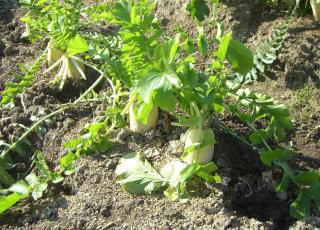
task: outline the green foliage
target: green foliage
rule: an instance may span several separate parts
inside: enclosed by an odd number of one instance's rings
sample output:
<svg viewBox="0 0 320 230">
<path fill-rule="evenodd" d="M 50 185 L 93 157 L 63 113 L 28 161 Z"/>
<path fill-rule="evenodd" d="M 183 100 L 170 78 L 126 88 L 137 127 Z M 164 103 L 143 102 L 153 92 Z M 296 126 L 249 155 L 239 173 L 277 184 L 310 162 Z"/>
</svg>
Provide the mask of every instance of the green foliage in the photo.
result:
<svg viewBox="0 0 320 230">
<path fill-rule="evenodd" d="M 16 78 L 14 82 L 9 82 L 5 83 L 5 90 L 1 92 L 2 99 L 1 100 L 1 105 L 4 107 L 9 108 L 14 106 L 14 100 L 17 95 L 21 95 L 27 88 L 31 86 L 35 77 L 35 75 L 40 69 L 45 59 L 45 54 L 43 53 L 35 62 L 31 67 L 30 69 L 22 65 L 20 65 L 21 69 L 24 74 L 25 75 L 18 75 L 14 78 Z"/>
<path fill-rule="evenodd" d="M 88 51 L 89 50 L 89 46 L 84 38 L 77 34 L 73 39 L 69 40 L 68 44 L 67 45 L 67 54 L 70 56 L 75 56 L 73 55 L 84 53 Z"/>
<path fill-rule="evenodd" d="M 175 160 L 169 162 L 161 169 L 160 173 L 155 170 L 150 163 L 146 160 L 144 155 L 139 153 L 129 153 L 122 158 L 115 172 L 120 178 L 119 182 L 123 187 L 125 189 L 130 192 L 135 193 L 149 194 L 156 191 L 164 191 L 164 194 L 171 200 L 175 200 L 186 201 L 188 197 L 187 188 L 187 183 L 193 176 L 197 176 L 211 183 L 215 183 L 220 181 L 220 177 L 216 175 L 214 176 L 210 174 L 217 170 L 217 166 L 213 162 L 206 165 L 194 164 L 188 165 L 179 161 Z"/>
<path fill-rule="evenodd" d="M 60 159 L 60 166 L 66 175 L 72 174 L 75 170 L 73 164 L 80 156 L 87 155 L 97 153 L 103 154 L 114 146 L 109 137 L 110 132 L 116 127 L 124 127 L 125 122 L 121 114 L 122 110 L 121 108 L 115 106 L 107 109 L 105 113 L 105 117 L 103 121 L 99 122 L 92 123 L 86 126 L 85 130 L 85 134 L 80 137 L 71 140 L 65 143 L 64 146 L 67 150 L 67 154 Z"/>
<path fill-rule="evenodd" d="M 50 182 L 54 183 L 58 183 L 62 181 L 63 177 L 59 173 L 50 171 L 50 170 L 44 157 L 38 150 L 34 154 L 34 161 L 36 165 L 37 173 L 30 173 L 24 180 L 20 180 L 15 183 L 10 185 L 7 189 L 1 189 L 0 192 L 1 196 L 0 197 L 0 214 L 4 212 L 23 199 L 28 197 L 30 194 L 36 200 L 42 197 L 44 192 L 46 191 Z"/>
<path fill-rule="evenodd" d="M 273 30 L 271 34 L 264 43 L 263 43 L 257 47 L 254 57 L 254 66 L 248 74 L 241 73 L 236 75 L 238 80 L 239 81 L 245 83 L 251 83 L 259 79 L 259 76 L 264 75 L 265 71 L 267 65 L 271 65 L 278 58 L 278 54 L 282 47 L 286 38 L 288 30 L 292 20 L 293 16 L 295 13 L 295 8 L 290 15 L 286 19 L 283 24 Z"/>
<path fill-rule="evenodd" d="M 81 0 L 68 0 L 63 2 L 56 0 L 45 1 L 41 0 L 29 0 L 31 1 L 22 0 L 21 4 L 30 11 L 23 17 L 21 19 L 26 25 L 26 31 L 23 36 L 28 38 L 30 41 L 35 42 L 47 36 L 49 37 L 54 47 L 60 50 L 65 51 L 71 56 L 89 51 L 88 45 L 85 39 L 81 37 L 78 33 L 80 25 L 81 8 L 82 4 Z M 20 74 L 16 76 L 14 81 L 5 84 L 5 89 L 1 94 L 2 98 L 1 105 L 7 107 L 12 107 L 16 96 L 23 94 L 26 88 L 31 86 L 36 75 L 41 68 L 45 60 L 46 50 L 30 68 L 20 65 L 23 75 Z"/>
<path fill-rule="evenodd" d="M 158 39 L 162 32 L 156 19 L 154 14 L 152 12 L 155 6 L 155 2 L 153 1 L 145 0 L 136 2 L 120 0 L 115 3 L 105 11 L 97 12 L 93 15 L 93 19 L 99 21 L 104 20 L 120 26 L 119 34 L 121 38 L 121 53 L 118 57 L 106 58 L 108 64 L 107 67 L 111 67 L 113 71 L 117 73 L 116 77 L 120 80 L 128 87 L 132 87 L 135 83 L 135 81 L 141 78 L 150 67 L 151 58 L 153 57 L 152 52 L 158 43 Z"/>
<path fill-rule="evenodd" d="M 204 17 L 209 15 L 210 11 L 205 1 L 206 0 L 192 0 L 188 3 L 187 8 L 187 10 L 190 12 L 193 17 L 200 21 L 202 21 L 206 18 Z"/>
<path fill-rule="evenodd" d="M 198 29 L 198 37 L 190 38 L 184 31 L 172 36 L 164 34 L 154 14 L 155 1 L 143 0 L 139 1 L 123 0 L 104 3 L 83 9 L 80 0 L 52 1 L 23 1 L 30 11 L 25 17 L 29 38 L 34 41 L 45 35 L 49 36 L 55 47 L 66 52 L 70 56 L 89 51 L 86 64 L 100 73 L 103 78 L 108 73 L 113 79 L 107 79 L 113 95 L 108 98 L 108 108 L 102 118 L 85 127 L 84 134 L 63 144 L 68 153 L 60 159 L 59 172 L 50 171 L 45 159 L 39 152 L 34 153 L 37 171 L 30 174 L 23 180 L 16 182 L 8 173 L 12 163 L 8 159 L 0 158 L 0 181 L 6 188 L 0 191 L 0 213 L 6 210 L 20 200 L 30 195 L 37 199 L 41 197 L 50 183 L 57 183 L 64 179 L 61 175 L 69 175 L 75 171 L 73 164 L 81 156 L 94 153 L 106 153 L 112 146 L 111 135 L 114 130 L 126 126 L 124 115 L 133 104 L 141 121 L 146 121 L 153 107 L 159 107 L 177 119 L 176 125 L 205 130 L 212 118 L 219 119 L 220 114 L 225 112 L 232 113 L 250 128 L 251 132 L 247 138 L 239 138 L 259 151 L 261 160 L 266 166 L 282 168 L 283 176 L 275 191 L 285 191 L 292 185 L 296 186 L 298 196 L 290 208 L 291 215 L 299 219 L 311 215 L 313 209 L 319 210 L 319 175 L 312 172 L 297 172 L 290 167 L 288 162 L 292 156 L 291 150 L 269 147 L 270 140 L 275 144 L 285 139 L 287 131 L 293 128 L 288 108 L 267 96 L 242 88 L 242 82 L 229 80 L 230 73 L 252 77 L 253 67 L 263 73 L 265 64 L 270 64 L 276 59 L 276 53 L 282 46 L 291 18 L 275 32 L 267 42 L 259 48 L 255 56 L 240 42 L 232 38 L 232 33 L 225 33 L 222 25 L 215 16 L 217 0 L 213 1 L 213 23 L 217 32 L 214 42 L 218 49 L 214 52 L 209 49 L 204 20 L 211 12 L 204 0 L 191 0 L 187 8 L 196 21 Z M 155 170 L 141 153 L 130 153 L 121 159 L 116 171 L 120 179 L 119 183 L 129 192 L 149 194 L 160 190 L 171 200 L 187 201 L 188 195 L 188 182 L 197 176 L 210 183 L 220 182 L 220 177 L 212 174 L 217 171 L 217 166 L 212 162 L 208 164 L 186 164 L 176 160 L 170 161 L 159 171 Z M 79 28 L 85 24 L 80 20 L 82 11 L 90 17 L 86 25 L 106 22 L 118 27 L 114 36 L 90 33 L 79 33 Z M 193 150 L 215 142 L 214 136 L 205 134 L 201 140 L 185 150 L 186 154 Z M 16 95 L 23 92 L 25 88 L 10 93 L 4 100 L 4 104 L 10 103 Z M 204 65 L 198 55 L 203 56 L 213 56 Z M 62 107 L 51 116 L 63 112 L 66 107 Z M 35 69 L 29 75 L 35 75 Z M 23 83 L 23 88 L 30 83 Z M 96 87 L 95 83 L 89 91 Z"/>
<path fill-rule="evenodd" d="M 230 94 L 240 103 L 230 105 L 231 111 L 251 128 L 255 131 L 251 134 L 250 139 L 253 144 L 260 144 L 268 139 L 273 138 L 280 141 L 284 140 L 286 131 L 292 129 L 292 123 L 289 112 L 285 105 L 276 103 L 273 99 L 267 96 L 251 92 L 249 89 L 238 89 L 234 94 Z M 255 122 L 260 121 L 265 119 L 269 120 L 267 127 L 262 129 L 258 129 L 254 128 Z M 244 109 L 249 108 L 250 113 L 246 113 L 241 110 Z"/>
<path fill-rule="evenodd" d="M 26 31 L 24 34 L 24 36 L 29 38 L 32 42 L 34 42 L 42 38 L 47 34 L 53 42 L 54 47 L 60 50 L 66 50 L 68 42 L 75 37 L 78 32 L 80 24 L 80 20 L 82 5 L 82 0 L 67 0 L 62 2 L 57 0 L 44 1 L 40 0 L 32 0 L 28 1 L 21 1 L 22 5 L 30 11 L 20 19 L 26 23 Z"/>
</svg>

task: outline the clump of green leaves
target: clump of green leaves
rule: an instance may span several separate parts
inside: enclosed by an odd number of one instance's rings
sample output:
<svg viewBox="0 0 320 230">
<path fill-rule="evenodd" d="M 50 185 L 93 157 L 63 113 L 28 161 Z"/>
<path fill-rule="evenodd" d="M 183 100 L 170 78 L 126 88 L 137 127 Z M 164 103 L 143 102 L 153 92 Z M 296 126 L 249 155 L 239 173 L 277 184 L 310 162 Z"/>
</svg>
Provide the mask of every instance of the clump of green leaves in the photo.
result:
<svg viewBox="0 0 320 230">
<path fill-rule="evenodd" d="M 12 183 L 9 188 L 5 189 L 0 189 L 0 214 L 4 212 L 21 200 L 26 198 L 31 195 L 36 200 L 42 197 L 44 192 L 47 190 L 49 183 L 55 183 L 53 184 L 60 183 L 63 179 L 60 173 L 54 172 L 50 170 L 47 164 L 43 155 L 37 150 L 34 154 L 34 163 L 36 164 L 37 168 L 36 172 L 30 173 L 24 180 L 20 180 L 15 183 Z"/>
<path fill-rule="evenodd" d="M 165 196 L 172 200 L 172 201 L 179 200 L 183 202 L 187 200 L 189 196 L 187 192 L 187 183 L 192 177 L 197 176 L 211 183 L 221 182 L 220 176 L 210 174 L 217 170 L 217 166 L 212 162 L 206 165 L 198 164 L 188 164 L 175 160 L 169 162 L 168 161 L 158 173 L 146 159 L 144 155 L 140 153 L 129 153 L 121 159 L 119 164 L 115 172 L 120 178 L 119 183 L 128 191 L 133 193 L 148 194 L 158 191 L 163 191 Z"/>
</svg>

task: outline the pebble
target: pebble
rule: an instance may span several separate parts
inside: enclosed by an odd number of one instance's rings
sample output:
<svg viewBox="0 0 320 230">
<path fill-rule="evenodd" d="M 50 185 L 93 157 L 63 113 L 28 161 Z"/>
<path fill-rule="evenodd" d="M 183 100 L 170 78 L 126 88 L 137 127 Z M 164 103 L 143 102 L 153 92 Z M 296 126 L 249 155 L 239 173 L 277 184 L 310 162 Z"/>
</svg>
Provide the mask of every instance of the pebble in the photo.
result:
<svg viewBox="0 0 320 230">
<path fill-rule="evenodd" d="M 148 149 L 144 151 L 146 152 L 144 152 L 147 157 L 149 158 L 153 158 L 159 155 L 160 155 L 160 153 L 157 149 L 151 148 Z"/>
<path fill-rule="evenodd" d="M 8 48 L 7 46 L 4 50 L 4 52 L 5 56 L 9 56 L 14 54 L 15 52 L 14 48 L 10 46 Z"/>
<path fill-rule="evenodd" d="M 76 224 L 76 228 L 79 229 L 86 229 L 85 226 L 85 225 L 87 222 L 87 220 L 86 220 L 82 218 L 78 220 Z"/>
<path fill-rule="evenodd" d="M 110 207 L 104 207 L 100 209 L 100 213 L 103 217 L 107 218 L 111 216 L 111 214 Z"/>
<path fill-rule="evenodd" d="M 6 47 L 3 41 L 1 39 L 0 42 L 0 57 L 4 55 L 4 51 Z"/>
</svg>

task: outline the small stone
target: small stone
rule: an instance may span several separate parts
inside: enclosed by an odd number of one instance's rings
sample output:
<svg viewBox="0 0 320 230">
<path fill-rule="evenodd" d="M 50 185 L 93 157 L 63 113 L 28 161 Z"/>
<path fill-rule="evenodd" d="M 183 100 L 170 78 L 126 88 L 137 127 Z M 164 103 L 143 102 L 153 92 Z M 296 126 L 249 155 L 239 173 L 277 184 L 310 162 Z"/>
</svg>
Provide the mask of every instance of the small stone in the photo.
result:
<svg viewBox="0 0 320 230">
<path fill-rule="evenodd" d="M 77 229 L 86 229 L 85 226 L 85 225 L 87 222 L 87 220 L 83 219 L 81 219 L 77 221 L 76 226 Z"/>
<path fill-rule="evenodd" d="M 314 113 L 310 115 L 310 119 L 317 119 L 316 113 L 315 115 Z"/>
<path fill-rule="evenodd" d="M 280 192 L 276 193 L 277 198 L 281 200 L 282 201 L 288 200 L 287 199 L 288 196 L 286 191 L 282 191 L 284 192 Z"/>
<path fill-rule="evenodd" d="M 4 54 L 7 56 L 13 55 L 15 52 L 14 48 L 10 46 L 8 48 L 7 46 L 4 50 Z"/>
<path fill-rule="evenodd" d="M 118 134 L 117 133 L 116 140 L 120 142 L 124 142 L 126 139 L 130 134 L 125 130 L 121 130 Z"/>
<path fill-rule="evenodd" d="M 4 55 L 4 51 L 6 47 L 5 46 L 4 42 L 1 40 L 0 41 L 0 57 Z"/>
<path fill-rule="evenodd" d="M 100 213 L 103 217 L 107 218 L 111 216 L 111 209 L 110 211 L 111 207 L 110 206 L 108 207 L 104 207 L 100 209 Z"/>
<path fill-rule="evenodd" d="M 117 164 L 116 160 L 110 160 L 106 163 L 106 167 L 108 170 L 112 170 L 116 168 Z"/>
<path fill-rule="evenodd" d="M 145 151 L 145 155 L 149 158 L 153 158 L 159 155 L 160 155 L 160 153 L 157 149 L 151 148 L 149 149 L 148 149 Z"/>
</svg>

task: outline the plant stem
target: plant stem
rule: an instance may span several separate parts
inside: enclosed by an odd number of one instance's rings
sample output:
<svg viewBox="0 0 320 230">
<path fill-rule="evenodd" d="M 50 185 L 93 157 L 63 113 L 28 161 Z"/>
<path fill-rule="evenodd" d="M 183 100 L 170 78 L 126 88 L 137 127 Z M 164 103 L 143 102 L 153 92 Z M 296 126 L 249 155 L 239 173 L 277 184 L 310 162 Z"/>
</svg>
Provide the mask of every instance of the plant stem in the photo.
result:
<svg viewBox="0 0 320 230">
<path fill-rule="evenodd" d="M 4 157 L 12 150 L 25 138 L 36 128 L 44 121 L 62 112 L 66 109 L 70 107 L 72 105 L 64 107 L 63 107 L 58 110 L 55 111 L 43 117 L 33 125 L 24 133 L 23 134 L 17 141 L 10 146 L 10 148 L 3 152 L 0 157 L 2 158 Z"/>
<path fill-rule="evenodd" d="M 253 145 L 249 142 L 234 132 L 230 129 L 220 122 L 219 121 L 219 125 L 223 128 L 223 130 L 231 135 L 240 141 L 249 146 L 253 149 L 259 152 L 260 154 L 260 150 L 257 147 Z"/>
<path fill-rule="evenodd" d="M 95 70 L 105 77 L 108 82 L 110 85 L 112 89 L 113 93 L 113 99 L 114 97 L 113 106 L 114 106 L 116 102 L 115 103 L 116 94 L 116 90 L 112 82 L 109 78 L 105 76 L 104 72 L 103 72 L 96 67 L 97 66 L 91 65 L 92 64 L 86 62 L 81 59 L 74 56 L 69 58 L 72 60 L 73 59 L 78 61 L 84 64 L 85 65 L 86 65 Z"/>
<path fill-rule="evenodd" d="M 126 112 L 128 111 L 130 107 L 134 102 L 136 100 L 137 96 L 136 94 L 133 94 L 129 100 L 129 101 L 121 113 L 122 116 L 125 115 Z"/>
</svg>

